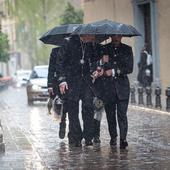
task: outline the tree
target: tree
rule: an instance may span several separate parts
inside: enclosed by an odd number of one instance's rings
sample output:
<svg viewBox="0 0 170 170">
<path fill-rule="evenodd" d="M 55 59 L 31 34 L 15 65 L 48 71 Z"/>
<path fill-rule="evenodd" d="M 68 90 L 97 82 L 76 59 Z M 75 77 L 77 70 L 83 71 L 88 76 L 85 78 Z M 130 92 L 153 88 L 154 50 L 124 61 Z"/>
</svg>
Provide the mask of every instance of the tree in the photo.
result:
<svg viewBox="0 0 170 170">
<path fill-rule="evenodd" d="M 66 3 L 64 2 L 67 0 L 14 0 L 16 1 L 11 0 L 7 0 L 7 5 L 12 14 L 16 19 L 16 36 L 17 50 L 19 50 L 22 54 L 22 52 L 27 54 L 30 58 L 31 64 L 33 66 L 39 64 L 47 64 L 48 62 L 49 56 L 51 49 L 51 47 L 45 45 L 41 42 L 39 40 L 40 36 L 49 29 L 59 24 L 59 17 L 64 9 Z"/>
<path fill-rule="evenodd" d="M 9 59 L 9 46 L 8 42 L 7 35 L 1 32 L 0 33 L 0 62 L 7 62 Z"/>
<path fill-rule="evenodd" d="M 30 58 L 31 66 L 33 66 L 39 64 L 47 64 L 49 59 L 49 56 L 52 46 L 48 46 L 43 44 L 39 39 L 42 35 L 43 33 L 57 25 L 71 23 L 82 23 L 83 19 L 83 15 L 82 11 L 78 10 L 75 10 L 73 6 L 66 0 L 6 0 L 6 4 L 7 8 L 10 13 L 10 14 L 14 16 L 16 20 L 16 41 L 17 45 L 16 46 L 18 51 L 22 53 L 27 54 Z M 62 21 L 60 21 L 60 16 L 62 16 Z"/>
<path fill-rule="evenodd" d="M 78 24 L 83 23 L 83 11 L 81 10 L 76 10 L 74 7 L 74 5 L 73 7 L 69 1 L 67 4 L 64 12 L 61 16 L 60 23 L 61 25 L 66 24 Z"/>
</svg>

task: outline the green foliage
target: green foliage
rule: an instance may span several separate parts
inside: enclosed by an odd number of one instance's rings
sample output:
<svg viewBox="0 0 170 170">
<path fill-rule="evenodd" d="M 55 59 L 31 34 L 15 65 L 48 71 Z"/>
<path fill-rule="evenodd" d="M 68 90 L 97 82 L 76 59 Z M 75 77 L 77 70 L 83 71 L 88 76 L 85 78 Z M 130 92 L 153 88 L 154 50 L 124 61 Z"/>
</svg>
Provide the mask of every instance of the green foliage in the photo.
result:
<svg viewBox="0 0 170 170">
<path fill-rule="evenodd" d="M 13 1 L 15 5 L 11 5 L 10 0 L 7 1 L 10 3 L 7 3 L 9 8 L 12 13 L 16 18 L 16 26 L 17 40 L 16 38 L 17 46 L 18 50 L 20 51 L 28 54 L 30 58 L 31 64 L 33 66 L 37 64 L 47 64 L 48 62 L 51 47 L 47 46 L 44 45 L 39 39 L 43 33 L 55 26 L 60 24 L 59 23 L 59 18 L 63 11 L 65 6 L 65 1 L 67 0 L 17 0 Z"/>
<path fill-rule="evenodd" d="M 8 42 L 7 35 L 1 32 L 0 33 L 0 61 L 3 62 L 7 62 L 9 59 L 9 46 Z"/>
<path fill-rule="evenodd" d="M 52 28 L 55 26 L 62 24 L 75 23 L 82 23 L 83 19 L 83 15 L 82 11 L 78 10 L 75 10 L 73 6 L 69 3 L 66 2 L 70 1 L 71 3 L 71 0 L 14 0 L 6 0 L 6 5 L 10 12 L 16 19 L 16 36 L 17 50 L 21 52 L 22 53 L 27 53 L 30 58 L 31 65 L 33 66 L 39 64 L 47 64 L 48 62 L 51 49 L 54 46 L 44 45 L 39 39 L 43 33 Z"/>
<path fill-rule="evenodd" d="M 72 6 L 70 2 L 67 3 L 64 13 L 61 15 L 60 23 L 61 25 L 68 24 L 78 24 L 83 23 L 83 11 L 81 10 L 77 10 Z"/>
</svg>

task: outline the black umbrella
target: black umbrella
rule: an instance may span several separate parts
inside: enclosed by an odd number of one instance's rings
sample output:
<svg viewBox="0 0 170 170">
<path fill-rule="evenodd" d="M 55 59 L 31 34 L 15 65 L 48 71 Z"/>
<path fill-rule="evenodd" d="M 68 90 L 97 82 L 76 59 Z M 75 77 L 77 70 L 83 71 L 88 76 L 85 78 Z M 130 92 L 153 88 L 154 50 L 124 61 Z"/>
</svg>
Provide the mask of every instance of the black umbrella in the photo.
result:
<svg viewBox="0 0 170 170">
<path fill-rule="evenodd" d="M 72 34 L 74 35 L 75 34 L 81 35 L 85 34 L 98 35 L 119 35 L 128 37 L 137 36 L 141 36 L 141 35 L 133 26 L 121 23 L 114 22 L 106 19 L 104 20 L 103 20 L 87 24 L 79 26 Z"/>
<path fill-rule="evenodd" d="M 95 35 L 96 39 L 96 42 L 100 43 L 105 40 L 109 38 L 106 34 L 102 33 L 103 34 L 98 33 L 97 28 L 98 26 L 91 24 L 84 24 L 82 25 L 81 25 L 74 31 L 73 32 L 71 35 L 84 35 L 86 34 L 91 35 Z"/>
<path fill-rule="evenodd" d="M 41 38 L 40 39 L 43 43 L 48 44 L 57 45 L 61 45 L 64 39 L 65 38 L 69 36 L 77 27 L 81 25 L 82 24 L 67 24 L 69 25 L 65 25 L 57 26 L 55 27 L 43 34 Z"/>
</svg>

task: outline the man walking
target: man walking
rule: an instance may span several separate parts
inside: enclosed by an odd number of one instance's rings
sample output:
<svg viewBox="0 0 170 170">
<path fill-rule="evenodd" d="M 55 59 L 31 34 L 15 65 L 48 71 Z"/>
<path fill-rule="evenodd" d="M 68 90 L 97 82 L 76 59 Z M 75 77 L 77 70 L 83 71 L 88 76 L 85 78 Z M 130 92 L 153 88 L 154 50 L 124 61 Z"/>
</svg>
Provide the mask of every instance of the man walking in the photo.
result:
<svg viewBox="0 0 170 170">
<path fill-rule="evenodd" d="M 105 106 L 105 108 L 107 116 L 108 123 L 110 136 L 111 136 L 110 145 L 112 146 L 116 145 L 117 136 L 116 123 L 116 112 L 117 114 L 118 122 L 120 133 L 120 147 L 121 149 L 125 149 L 128 145 L 128 143 L 126 139 L 127 135 L 128 127 L 127 112 L 129 99 L 130 89 L 129 81 L 127 75 L 128 74 L 132 73 L 133 69 L 133 57 L 132 48 L 129 46 L 125 44 L 121 43 L 122 36 L 116 35 L 111 37 L 112 41 L 112 42 L 104 47 L 108 49 L 108 50 L 110 58 L 110 61 L 112 65 L 112 69 L 108 70 L 107 69 L 104 73 L 106 77 L 112 77 L 112 82 L 110 88 L 107 90 L 113 91 L 114 95 L 112 101 L 108 102 Z"/>
<path fill-rule="evenodd" d="M 83 35 L 79 37 L 75 36 L 71 37 L 70 39 L 65 41 L 59 53 L 59 63 L 58 67 L 60 74 L 59 80 L 60 82 L 59 86 L 61 94 L 65 95 L 67 99 L 68 106 L 69 128 L 69 133 L 68 135 L 69 143 L 77 147 L 81 147 L 81 141 L 84 137 L 86 146 L 92 145 L 93 131 L 93 119 L 94 115 L 93 104 L 93 95 L 91 90 L 89 87 L 92 83 L 90 75 L 90 64 L 93 57 L 92 52 L 93 54 L 91 43 L 88 43 L 94 41 L 95 37 L 91 35 Z M 83 101 L 82 102 L 82 110 L 83 128 L 83 132 L 80 125 L 79 116 L 79 100 Z"/>
<path fill-rule="evenodd" d="M 117 145 L 117 126 L 116 115 L 117 113 L 118 122 L 120 133 L 120 147 L 121 149 L 125 149 L 128 145 L 128 143 L 126 139 L 127 135 L 128 127 L 127 112 L 129 99 L 130 89 L 129 81 L 127 75 L 128 74 L 132 73 L 133 69 L 133 57 L 132 48 L 129 46 L 125 44 L 121 43 L 122 36 L 117 35 L 110 37 L 112 38 L 112 42 L 108 44 L 103 47 L 109 56 L 108 68 L 103 67 L 103 74 L 99 74 L 95 76 L 98 77 L 104 76 L 103 80 L 104 86 L 103 85 L 104 97 L 104 101 L 106 114 L 108 123 L 109 131 L 111 139 L 110 141 L 110 145 L 114 147 Z"/>
</svg>

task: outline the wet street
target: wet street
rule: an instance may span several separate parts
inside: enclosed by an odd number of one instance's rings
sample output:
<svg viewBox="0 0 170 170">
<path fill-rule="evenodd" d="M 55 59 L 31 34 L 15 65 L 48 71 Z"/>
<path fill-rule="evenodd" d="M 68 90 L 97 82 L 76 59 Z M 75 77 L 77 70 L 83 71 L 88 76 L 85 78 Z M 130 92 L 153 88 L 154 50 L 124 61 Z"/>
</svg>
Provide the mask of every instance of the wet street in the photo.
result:
<svg viewBox="0 0 170 170">
<path fill-rule="evenodd" d="M 25 88 L 20 88 L 16 89 L 11 87 L 0 92 L 0 117 L 3 128 L 3 132 L 6 150 L 5 153 L 0 153 L 0 170 L 49 170 L 47 169 L 56 170 L 80 170 L 78 169 L 97 170 L 103 169 L 110 170 L 170 170 L 170 115 L 166 114 L 166 112 L 154 111 L 150 109 L 143 109 L 136 107 L 130 105 L 128 114 L 129 122 L 129 127 L 128 138 L 129 146 L 127 150 L 120 150 L 118 145 L 116 149 L 111 149 L 109 143 L 110 140 L 105 115 L 103 118 L 101 128 L 101 142 L 100 146 L 95 146 L 76 148 L 69 147 L 67 137 L 63 140 L 59 139 L 58 134 L 59 123 L 47 114 L 47 110 L 46 103 L 37 102 L 32 106 L 28 106 L 26 92 Z"/>
</svg>

